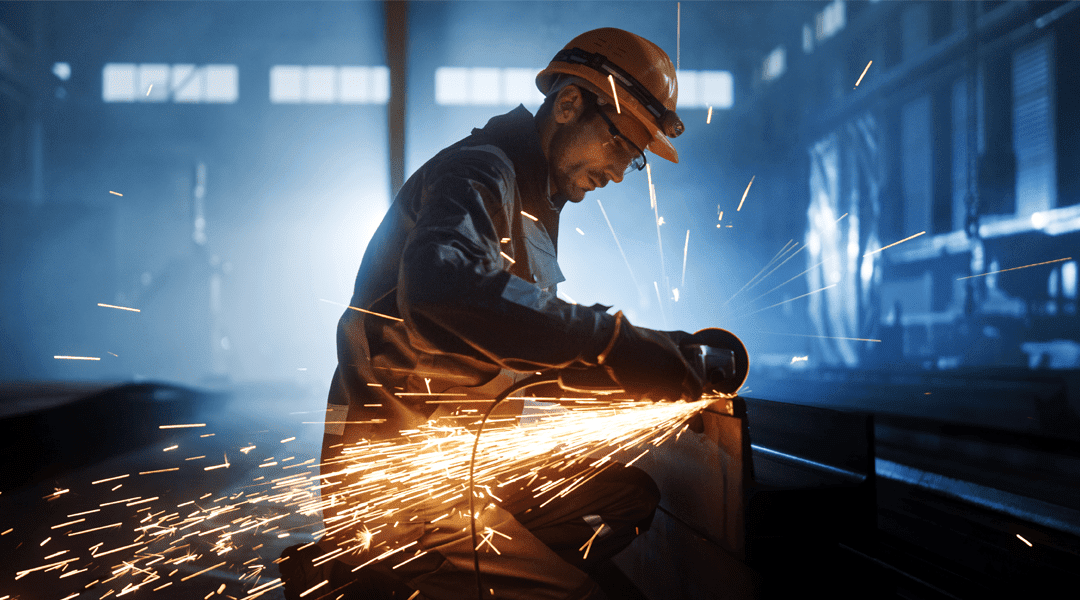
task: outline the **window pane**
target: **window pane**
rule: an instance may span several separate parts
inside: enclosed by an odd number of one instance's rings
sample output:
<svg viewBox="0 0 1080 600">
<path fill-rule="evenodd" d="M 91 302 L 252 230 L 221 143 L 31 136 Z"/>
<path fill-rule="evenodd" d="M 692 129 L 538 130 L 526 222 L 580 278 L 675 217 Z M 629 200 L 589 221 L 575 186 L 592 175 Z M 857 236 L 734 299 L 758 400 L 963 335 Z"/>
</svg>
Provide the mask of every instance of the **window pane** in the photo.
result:
<svg viewBox="0 0 1080 600">
<path fill-rule="evenodd" d="M 701 104 L 723 109 L 730 108 L 733 104 L 733 79 L 729 71 L 700 71 L 698 79 L 698 91 L 700 95 Z"/>
<path fill-rule="evenodd" d="M 163 102 L 169 100 L 169 77 L 170 67 L 166 64 L 143 64 L 138 66 L 138 83 L 136 87 L 136 95 L 134 99 L 138 101 L 157 102 Z"/>
<path fill-rule="evenodd" d="M 271 68 L 270 75 L 270 97 L 272 103 L 297 103 L 303 100 L 303 68 L 299 66 L 278 65 Z"/>
<path fill-rule="evenodd" d="M 506 104 L 512 105 L 523 104 L 527 106 L 541 104 L 545 98 L 536 86 L 535 79 L 538 69 L 520 68 L 506 68 L 504 72 L 505 93 L 504 98 Z"/>
<path fill-rule="evenodd" d="M 229 103 L 236 102 L 238 97 L 238 74 L 236 65 L 209 65 L 205 66 L 206 78 L 205 101 L 210 102 L 222 102 Z"/>
<path fill-rule="evenodd" d="M 452 67 L 441 67 L 436 70 L 435 87 L 436 103 L 442 105 L 460 105 L 469 103 L 468 80 L 468 69 Z"/>
<path fill-rule="evenodd" d="M 372 67 L 370 71 L 371 75 L 371 100 L 373 103 L 386 104 L 390 96 L 389 73 L 388 67 L 382 66 L 377 67 Z"/>
<path fill-rule="evenodd" d="M 698 94 L 698 75 L 697 71 L 677 71 L 678 93 L 678 97 L 677 108 L 692 108 L 702 106 Z"/>
<path fill-rule="evenodd" d="M 326 66 L 309 66 L 306 70 L 305 101 L 312 103 L 333 103 L 336 99 L 336 90 L 335 86 L 336 70 L 334 67 Z"/>
<path fill-rule="evenodd" d="M 102 94 L 104 102 L 129 102 L 134 99 L 135 89 L 135 64 L 106 64 L 103 70 L 103 89 Z"/>
<path fill-rule="evenodd" d="M 470 88 L 470 103 L 478 105 L 495 105 L 501 103 L 500 74 L 497 68 L 472 68 L 470 72 L 469 80 Z"/>
<path fill-rule="evenodd" d="M 366 67 L 344 66 L 339 69 L 339 101 L 343 103 L 365 103 L 370 101 L 369 85 L 369 71 Z"/>
<path fill-rule="evenodd" d="M 204 69 L 198 69 L 195 65 L 174 65 L 172 70 L 171 85 L 174 102 L 199 102 L 204 96 Z"/>
</svg>

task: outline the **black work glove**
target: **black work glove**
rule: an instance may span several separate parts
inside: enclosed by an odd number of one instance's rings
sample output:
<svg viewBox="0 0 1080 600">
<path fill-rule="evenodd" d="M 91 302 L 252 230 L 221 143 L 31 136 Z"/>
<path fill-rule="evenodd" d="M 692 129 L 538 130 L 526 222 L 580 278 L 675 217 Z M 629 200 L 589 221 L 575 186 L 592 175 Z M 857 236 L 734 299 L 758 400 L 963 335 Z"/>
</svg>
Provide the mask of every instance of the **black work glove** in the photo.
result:
<svg viewBox="0 0 1080 600">
<path fill-rule="evenodd" d="M 685 359 L 679 344 L 694 343 L 693 335 L 681 331 L 663 332 L 634 326 L 627 322 L 621 312 L 616 315 L 618 328 L 609 350 L 603 357 L 602 364 L 621 387 L 633 397 L 655 400 L 697 400 L 703 392 L 703 376 Z"/>
</svg>

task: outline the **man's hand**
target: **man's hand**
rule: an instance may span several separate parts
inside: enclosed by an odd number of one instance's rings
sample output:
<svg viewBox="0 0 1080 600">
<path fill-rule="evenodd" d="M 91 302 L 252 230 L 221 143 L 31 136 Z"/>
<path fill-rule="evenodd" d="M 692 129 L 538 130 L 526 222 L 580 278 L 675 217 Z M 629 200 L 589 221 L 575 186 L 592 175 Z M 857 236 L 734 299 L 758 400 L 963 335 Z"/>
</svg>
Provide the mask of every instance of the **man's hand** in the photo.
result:
<svg viewBox="0 0 1080 600">
<path fill-rule="evenodd" d="M 703 375 L 684 358 L 680 345 L 694 342 L 692 334 L 680 331 L 665 332 L 632 326 L 623 319 L 609 352 L 602 363 L 625 391 L 635 397 L 654 400 L 697 400 L 703 392 Z"/>
</svg>

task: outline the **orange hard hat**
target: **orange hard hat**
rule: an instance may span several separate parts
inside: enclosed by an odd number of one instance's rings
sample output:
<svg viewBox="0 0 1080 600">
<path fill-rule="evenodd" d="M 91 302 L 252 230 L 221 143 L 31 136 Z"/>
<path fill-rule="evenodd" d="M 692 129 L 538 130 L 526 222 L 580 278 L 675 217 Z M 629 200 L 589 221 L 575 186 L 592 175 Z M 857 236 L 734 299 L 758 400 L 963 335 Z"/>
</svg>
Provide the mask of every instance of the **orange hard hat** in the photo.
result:
<svg viewBox="0 0 1080 600">
<path fill-rule="evenodd" d="M 568 43 L 536 77 L 537 88 L 547 96 L 563 75 L 574 77 L 573 83 L 582 84 L 592 92 L 614 104 L 609 74 L 617 85 L 618 103 L 647 128 L 653 138 L 646 147 L 659 156 L 673 162 L 678 163 L 678 154 L 669 139 L 682 134 L 685 126 L 675 112 L 678 92 L 676 70 L 668 55 L 655 44 L 635 34 L 616 28 L 600 28 L 581 34 Z"/>
</svg>

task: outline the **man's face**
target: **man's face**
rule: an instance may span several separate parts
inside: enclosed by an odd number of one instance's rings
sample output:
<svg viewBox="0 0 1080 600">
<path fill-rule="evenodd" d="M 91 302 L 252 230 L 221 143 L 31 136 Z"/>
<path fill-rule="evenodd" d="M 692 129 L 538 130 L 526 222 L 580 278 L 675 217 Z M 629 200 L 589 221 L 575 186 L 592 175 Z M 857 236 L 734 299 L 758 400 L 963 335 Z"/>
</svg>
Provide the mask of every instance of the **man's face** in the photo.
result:
<svg viewBox="0 0 1080 600">
<path fill-rule="evenodd" d="M 579 202 L 584 199 L 585 193 L 604 186 L 610 181 L 621 182 L 628 164 L 636 157 L 637 151 L 623 139 L 614 138 L 603 118 L 593 110 L 586 110 L 583 98 L 578 94 L 580 109 L 574 116 L 560 118 L 560 126 L 552 137 L 549 158 L 549 166 L 554 192 L 561 193 L 568 201 Z M 629 138 L 638 148 L 645 148 L 650 138 L 648 132 L 639 122 L 627 113 L 618 114 L 612 105 L 599 106 L 616 127 L 622 136 Z"/>
</svg>

